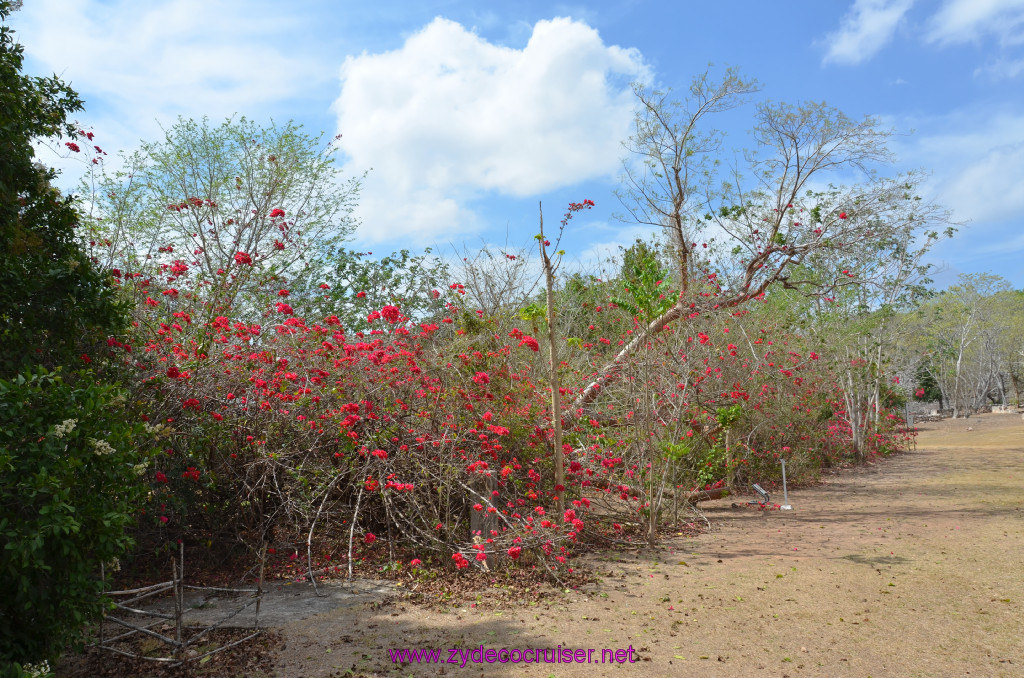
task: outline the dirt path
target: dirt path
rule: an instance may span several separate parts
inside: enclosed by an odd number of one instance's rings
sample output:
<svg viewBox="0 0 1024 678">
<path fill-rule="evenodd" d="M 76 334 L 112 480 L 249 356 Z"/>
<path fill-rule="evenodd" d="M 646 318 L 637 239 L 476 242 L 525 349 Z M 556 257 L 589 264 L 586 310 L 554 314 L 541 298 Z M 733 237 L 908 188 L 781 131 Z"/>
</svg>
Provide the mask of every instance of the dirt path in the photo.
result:
<svg viewBox="0 0 1024 678">
<path fill-rule="evenodd" d="M 591 591 L 554 595 L 540 603 L 512 607 L 490 602 L 439 613 L 401 603 L 380 609 L 348 609 L 322 614 L 285 627 L 287 646 L 277 663 L 277 676 L 577 676 L 632 675 L 661 676 L 1024 676 L 1024 423 L 1018 415 L 989 415 L 980 419 L 934 424 L 919 437 L 918 450 L 870 467 L 833 476 L 824 485 L 791 493 L 793 511 L 762 514 L 721 501 L 705 507 L 716 529 L 698 538 L 671 540 L 658 549 L 590 560 L 602 579 Z M 388 648 L 479 648 L 518 648 L 595 649 L 595 663 L 604 649 L 635 649 L 634 664 L 510 664 L 490 663 L 393 665 Z"/>
</svg>

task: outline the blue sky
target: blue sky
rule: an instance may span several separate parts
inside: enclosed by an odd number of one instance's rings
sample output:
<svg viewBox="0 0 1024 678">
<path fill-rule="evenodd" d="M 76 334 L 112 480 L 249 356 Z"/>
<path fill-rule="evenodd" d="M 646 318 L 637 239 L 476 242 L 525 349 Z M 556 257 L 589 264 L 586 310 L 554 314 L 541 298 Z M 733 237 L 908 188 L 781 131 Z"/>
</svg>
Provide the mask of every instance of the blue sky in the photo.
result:
<svg viewBox="0 0 1024 678">
<path fill-rule="evenodd" d="M 346 173 L 370 171 L 358 213 L 363 223 L 354 245 L 380 252 L 431 245 L 529 244 L 536 229 L 538 199 L 544 202 L 547 223 L 555 224 L 569 201 L 592 198 L 598 205 L 572 222 L 564 244 L 570 256 L 586 261 L 644 232 L 611 216 L 622 210 L 613 194 L 634 103 L 627 83 L 638 79 L 682 91 L 708 65 L 735 66 L 764 85 L 754 100 L 825 101 L 852 116 L 875 115 L 900 133 L 893 140 L 898 170 L 923 169 L 932 173 L 924 188 L 967 225 L 931 259 L 946 269 L 937 280 L 948 283 L 958 272 L 993 272 L 1024 286 L 1024 0 L 920 0 L 663 2 L 634 0 L 583 3 L 294 0 L 288 3 L 253 0 L 28 0 L 10 20 L 26 50 L 29 73 L 62 75 L 87 101 L 82 123 L 92 126 L 107 151 L 130 150 L 179 116 L 222 118 L 238 113 L 259 121 L 295 119 L 312 132 L 341 133 Z M 726 131 L 729 151 L 745 148 L 754 110 L 750 105 L 708 122 Z M 67 180 L 80 171 L 69 164 Z"/>
</svg>

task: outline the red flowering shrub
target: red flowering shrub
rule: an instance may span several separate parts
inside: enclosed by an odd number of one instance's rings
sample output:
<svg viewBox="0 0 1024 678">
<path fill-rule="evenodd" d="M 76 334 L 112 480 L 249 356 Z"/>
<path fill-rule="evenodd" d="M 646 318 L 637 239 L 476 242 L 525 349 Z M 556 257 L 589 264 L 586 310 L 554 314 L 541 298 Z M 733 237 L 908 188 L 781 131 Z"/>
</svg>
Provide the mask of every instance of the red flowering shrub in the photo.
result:
<svg viewBox="0 0 1024 678">
<path fill-rule="evenodd" d="M 674 293 L 666 273 L 649 267 L 627 283 L 627 295 L 597 281 L 589 291 L 577 288 L 584 316 L 563 321 L 574 328 L 562 361 L 565 485 L 554 484 L 554 437 L 543 373 L 546 347 L 514 325 L 539 316 L 465 309 L 467 286 L 430 279 L 413 288 L 409 309 L 393 293 L 382 294 L 370 266 L 351 264 L 347 279 L 296 280 L 267 264 L 273 250 L 257 259 L 238 251 L 214 277 L 200 275 L 193 261 L 161 260 L 116 279 L 123 293 L 137 299 L 136 324 L 131 338 L 111 344 L 111 352 L 139 383 L 135 399 L 167 453 L 158 461 L 153 510 L 171 518 L 166 529 L 215 528 L 302 541 L 320 514 L 344 515 L 349 540 L 361 530 L 365 547 L 385 533 L 421 555 L 453 560 L 455 568 L 488 567 L 497 559 L 521 560 L 524 551 L 560 564 L 589 533 L 604 530 L 652 535 L 667 518 L 665 498 L 728 483 L 774 477 L 780 455 L 813 468 L 847 453 L 849 440 L 834 374 L 796 338 L 742 312 L 698 312 L 695 304 L 717 284 L 709 274 L 707 287 L 694 291 L 694 311 L 620 364 L 616 377 L 592 386 L 592 377 Z M 571 404 L 587 390 L 598 394 L 579 408 Z"/>
</svg>

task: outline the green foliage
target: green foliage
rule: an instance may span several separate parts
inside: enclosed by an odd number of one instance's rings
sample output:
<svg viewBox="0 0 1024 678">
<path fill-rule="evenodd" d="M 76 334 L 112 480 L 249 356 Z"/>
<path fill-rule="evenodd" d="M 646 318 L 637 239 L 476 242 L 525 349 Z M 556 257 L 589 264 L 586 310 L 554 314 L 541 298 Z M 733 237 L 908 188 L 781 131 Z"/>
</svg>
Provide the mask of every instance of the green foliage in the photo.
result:
<svg viewBox="0 0 1024 678">
<path fill-rule="evenodd" d="M 908 397 L 906 393 L 887 384 L 880 385 L 880 402 L 882 407 L 886 410 L 891 411 L 893 410 L 900 411 L 905 408 L 908 401 Z"/>
<path fill-rule="evenodd" d="M 64 197 L 50 184 L 56 174 L 34 160 L 33 141 L 75 133 L 66 116 L 82 109 L 82 102 L 74 91 L 56 77 L 42 78 L 23 75 L 23 47 L 15 42 L 11 28 L 0 24 L 0 377 L 8 377 L 33 364 L 57 365 L 71 361 L 84 344 L 103 335 L 106 330 L 118 324 L 121 315 L 103 278 L 76 243 L 75 230 L 79 217 L 69 197 Z M 12 4 L 0 1 L 0 20 L 7 20 Z"/>
<path fill-rule="evenodd" d="M 738 403 L 727 407 L 721 407 L 716 410 L 716 418 L 719 424 L 725 429 L 731 428 L 743 415 L 743 406 Z"/>
<path fill-rule="evenodd" d="M 434 256 L 429 247 L 421 254 L 414 254 L 404 249 L 378 259 L 372 259 L 370 253 L 357 252 L 340 248 L 331 253 L 330 260 L 333 270 L 328 277 L 332 287 L 321 310 L 321 315 L 336 314 L 344 327 L 351 329 L 365 327 L 367 314 L 390 304 L 398 306 L 405 316 L 421 321 L 439 317 L 444 313 L 445 303 L 450 301 L 449 282 L 449 269 L 446 263 Z"/>
<path fill-rule="evenodd" d="M 649 319 L 656 317 L 667 311 L 675 302 L 675 294 L 668 293 L 668 269 L 661 263 L 659 250 L 638 239 L 623 255 L 623 263 L 620 275 L 623 294 L 612 298 L 613 302 L 634 316 Z"/>
<path fill-rule="evenodd" d="M 90 239 L 111 243 L 96 253 L 102 266 L 153 275 L 162 274 L 161 267 L 182 259 L 189 265 L 188 275 L 177 283 L 203 292 L 195 300 L 205 302 L 208 313 L 219 315 L 228 307 L 255 315 L 262 311 L 255 299 L 259 286 L 273 281 L 289 287 L 295 304 L 322 299 L 317 290 L 332 266 L 329 260 L 342 240 L 356 229 L 351 214 L 359 188 L 358 180 L 343 181 L 334 160 L 335 147 L 292 123 L 263 125 L 239 116 L 215 125 L 208 120 L 178 119 L 158 141 L 144 143 L 140 149 L 124 158 L 124 169 L 95 177 L 95 185 L 83 184 L 91 209 L 87 223 Z M 235 258 L 240 251 L 252 259 L 245 264 Z M 192 308 L 197 319 L 206 319 Z"/>
<path fill-rule="evenodd" d="M 915 388 L 914 399 L 918 401 L 929 402 L 942 401 L 942 393 L 938 383 L 929 368 L 927 364 L 922 363 L 917 369 L 915 373 Z"/>
<path fill-rule="evenodd" d="M 101 612 L 99 568 L 121 556 L 131 543 L 125 532 L 146 489 L 140 475 L 147 468 L 135 447 L 142 431 L 125 423 L 123 395 L 110 386 L 97 384 L 92 374 L 81 372 L 69 379 L 42 370 L 0 382 L 0 533 L 4 547 L 0 551 L 0 662 L 26 662 L 51 657 L 79 637 L 84 624 Z"/>
</svg>

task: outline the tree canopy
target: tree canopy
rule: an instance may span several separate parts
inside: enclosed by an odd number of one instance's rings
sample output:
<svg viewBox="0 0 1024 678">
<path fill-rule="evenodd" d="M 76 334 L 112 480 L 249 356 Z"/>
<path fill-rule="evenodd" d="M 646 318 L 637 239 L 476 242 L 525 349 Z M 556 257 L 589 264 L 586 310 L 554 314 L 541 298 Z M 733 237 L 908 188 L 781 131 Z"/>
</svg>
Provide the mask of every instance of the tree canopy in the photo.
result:
<svg viewBox="0 0 1024 678">
<path fill-rule="evenodd" d="M 53 184 L 56 173 L 36 160 L 33 145 L 37 140 L 70 139 L 63 144 L 72 152 L 87 141 L 68 118 L 84 106 L 74 90 L 55 76 L 35 77 L 23 74 L 23 47 L 15 41 L 13 29 L 0 24 L 0 376 L 9 376 L 31 364 L 56 365 L 74 360 L 82 347 L 104 336 L 105 331 L 117 325 L 121 313 L 101 272 L 76 243 L 76 227 L 80 220 L 72 196 L 64 196 Z M 0 2 L 0 20 L 6 21 L 13 7 L 10 2 Z"/>
</svg>

